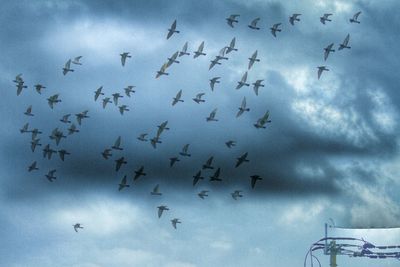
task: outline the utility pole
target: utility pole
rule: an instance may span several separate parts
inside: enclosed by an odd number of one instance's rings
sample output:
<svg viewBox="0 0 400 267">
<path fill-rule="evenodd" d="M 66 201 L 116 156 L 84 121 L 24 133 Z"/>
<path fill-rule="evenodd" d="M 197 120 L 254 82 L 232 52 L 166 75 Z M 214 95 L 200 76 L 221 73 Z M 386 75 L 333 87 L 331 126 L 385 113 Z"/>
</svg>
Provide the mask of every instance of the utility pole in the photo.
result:
<svg viewBox="0 0 400 267">
<path fill-rule="evenodd" d="M 337 267 L 336 258 L 338 250 L 336 244 L 336 242 L 335 241 L 331 241 L 330 246 L 330 267 Z"/>
</svg>

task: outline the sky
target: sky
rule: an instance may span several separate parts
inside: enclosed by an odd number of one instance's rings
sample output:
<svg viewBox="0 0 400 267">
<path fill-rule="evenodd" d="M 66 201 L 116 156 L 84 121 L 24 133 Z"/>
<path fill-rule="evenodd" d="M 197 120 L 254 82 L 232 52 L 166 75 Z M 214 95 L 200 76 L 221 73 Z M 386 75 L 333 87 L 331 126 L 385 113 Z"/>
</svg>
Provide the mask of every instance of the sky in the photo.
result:
<svg viewBox="0 0 400 267">
<path fill-rule="evenodd" d="M 306 254 L 311 245 L 324 236 L 324 224 L 333 219 L 336 226 L 355 227 L 398 227 L 400 217 L 398 124 L 400 99 L 396 71 L 400 67 L 398 51 L 400 18 L 388 15 L 400 7 L 397 1 L 366 1 L 319 0 L 281 1 L 263 0 L 187 1 L 88 1 L 90 0 L 2 1 L 1 16 L 0 111 L 3 124 L 0 130 L 0 224 L 0 266 L 120 267 L 129 266 L 193 267 L 198 266 L 302 266 Z M 376 245 L 400 245 L 400 229 L 371 230 L 329 228 L 329 236 L 363 238 Z M 396 259 L 377 260 L 338 256 L 338 266 L 399 266 Z M 48 137 L 57 126 L 66 135 L 69 125 L 59 121 L 64 114 L 69 114 L 80 131 L 56 143 Z M 166 71 L 170 74 L 155 78 L 156 72 L 187 41 L 190 55 L 179 57 Z M 156 136 L 158 125 L 167 120 L 170 130 L 165 130 L 156 149 L 136 138 L 144 132 L 149 139 Z M 210 61 L 235 37 L 237 51 L 233 51 L 218 65 L 209 70 Z M 32 152 L 30 146 L 31 134 L 19 132 L 25 123 L 44 132 L 39 135 L 41 146 Z M 102 109 L 102 99 L 118 92 L 124 96 L 118 101 L 131 109 L 122 115 L 112 102 Z M 47 143 L 56 150 L 65 149 L 71 153 L 62 162 L 56 154 L 50 160 L 43 158 L 42 149 Z M 250 84 L 260 79 L 264 80 L 257 96 L 251 86 L 234 89 L 247 70 Z M 201 170 L 205 179 L 192 187 L 193 176 L 212 155 L 214 170 Z M 120 135 L 123 151 L 117 151 L 106 161 L 100 153 L 111 146 Z M 64 63 L 80 55 L 82 65 L 70 65 L 74 71 L 63 75 Z M 27 88 L 17 97 L 14 79 L 20 72 Z M 267 112 L 271 115 L 265 129 L 257 129 L 252 125 Z M 62 101 L 51 110 L 46 99 L 57 93 Z M 133 172 L 143 165 L 147 175 L 133 182 Z M 193 53 L 203 40 L 206 55 L 193 59 Z M 236 114 L 245 96 L 249 110 L 236 119 Z M 210 182 L 209 178 L 219 166 L 223 182 Z M 78 126 L 74 115 L 86 110 L 89 117 Z M 178 32 L 167 40 L 168 29 L 176 18 Z M 259 61 L 248 71 L 249 57 L 257 50 Z M 232 29 L 225 21 L 232 14 L 239 14 L 238 21 Z M 128 163 L 115 172 L 115 160 L 123 156 Z M 136 93 L 127 98 L 122 88 L 134 84 Z M 235 168 L 237 158 L 247 152 L 249 161 Z M 301 13 L 300 20 L 292 26 L 287 18 L 294 13 Z M 334 42 L 334 50 L 324 62 L 324 48 Z M 260 30 L 253 30 L 246 26 L 258 16 Z M 329 257 L 315 251 L 323 266 L 329 266 Z M 180 89 L 184 101 L 172 106 L 172 100 Z M 275 38 L 268 29 L 275 23 L 282 23 Z M 350 49 L 337 50 L 348 33 Z M 56 180 L 50 183 L 44 175 L 56 168 Z M 250 175 L 262 176 L 253 190 L 250 185 Z M 324 25 L 318 19 L 325 13 L 332 13 L 331 20 Z M 118 192 L 118 185 L 126 174 L 129 186 Z M 156 208 L 162 204 L 170 209 L 158 218 Z M 129 51 L 131 56 L 122 67 L 119 55 Z M 154 196 L 149 193 L 158 183 L 163 196 Z M 94 101 L 94 91 L 101 86 L 105 95 Z M 214 90 L 210 89 L 209 78 L 221 77 Z M 215 107 L 217 121 L 207 123 L 206 119 Z M 179 154 L 185 144 L 189 144 L 190 158 Z M 235 201 L 231 195 L 234 190 L 242 190 L 243 197 Z M 203 92 L 204 103 L 197 104 L 191 99 Z M 326 66 L 330 70 L 317 77 L 317 66 Z M 348 20 L 359 10 L 360 25 Z M 209 196 L 202 200 L 196 195 L 202 190 L 209 190 Z M 39 83 L 47 87 L 39 95 L 33 87 Z M 28 166 L 36 160 L 39 170 L 28 172 Z M 170 221 L 178 217 L 182 223 L 174 229 Z M 76 234 L 72 226 L 80 222 L 84 228 Z M 172 168 L 169 164 L 169 157 L 181 158 Z M 229 140 L 236 140 L 236 146 L 229 148 L 224 144 Z M 23 114 L 31 104 L 33 116 L 29 117 Z"/>
</svg>

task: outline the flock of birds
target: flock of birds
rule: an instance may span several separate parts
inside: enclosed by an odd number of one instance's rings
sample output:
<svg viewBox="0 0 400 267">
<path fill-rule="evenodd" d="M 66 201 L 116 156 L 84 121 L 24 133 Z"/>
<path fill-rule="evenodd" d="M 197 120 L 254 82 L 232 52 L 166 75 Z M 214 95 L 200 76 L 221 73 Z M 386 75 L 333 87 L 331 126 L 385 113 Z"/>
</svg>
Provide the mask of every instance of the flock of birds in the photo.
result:
<svg viewBox="0 0 400 267">
<path fill-rule="evenodd" d="M 55 142 L 56 148 L 49 144 L 43 145 L 40 141 L 39 135 L 43 133 L 37 128 L 30 129 L 29 122 L 20 129 L 20 133 L 31 133 L 30 145 L 33 153 L 38 146 L 43 146 L 43 157 L 50 160 L 53 154 L 58 154 L 63 162 L 71 153 L 65 149 L 57 149 L 62 140 L 73 134 L 81 132 L 71 118 L 72 114 L 65 114 L 60 118 L 60 122 L 69 126 L 66 134 L 57 126 L 48 137 Z M 221 168 L 213 165 L 214 156 L 210 156 L 193 177 L 192 185 L 196 186 L 200 180 L 206 179 L 201 172 L 215 169 L 209 180 L 213 182 L 221 182 Z M 125 97 L 120 93 L 115 93 L 110 96 L 104 96 L 102 85 L 94 93 L 94 102 L 102 95 L 102 108 L 106 108 L 107 104 L 113 103 L 117 106 L 121 115 L 130 110 L 127 105 L 118 105 L 119 99 Z M 161 67 L 156 73 L 155 79 L 168 74 L 167 70 L 172 64 L 179 63 L 177 57 L 189 56 L 187 41 L 181 50 L 174 53 Z M 142 133 L 136 138 L 142 142 L 150 141 L 153 148 L 162 143 L 161 134 L 170 129 L 167 121 L 163 121 L 157 128 L 156 136 L 148 139 L 148 133 Z M 211 62 L 209 70 L 215 66 L 220 65 L 222 60 L 228 60 L 227 54 L 238 50 L 235 46 L 237 38 L 233 38 L 229 45 L 223 47 Z M 248 72 L 256 62 L 260 62 L 257 49 L 249 58 L 248 67 L 236 87 L 237 90 L 244 86 L 251 86 L 247 81 Z M 101 152 L 102 157 L 107 160 L 115 154 L 123 150 L 121 136 L 119 136 L 113 145 Z M 75 71 L 72 67 L 82 65 L 81 61 L 82 55 L 67 61 L 62 69 L 63 76 Z M 168 164 L 172 167 L 181 160 L 180 157 L 191 157 L 189 150 L 190 144 L 185 144 L 178 156 L 171 157 Z M 266 124 L 271 122 L 268 111 L 253 124 L 257 129 L 266 128 Z M 16 85 L 18 96 L 26 87 L 22 74 L 18 74 L 13 81 Z M 147 176 L 144 165 L 137 167 L 133 174 L 133 183 L 143 176 Z M 47 98 L 48 105 L 52 110 L 61 100 L 58 93 Z M 75 114 L 76 123 L 81 126 L 84 119 L 89 118 L 87 110 Z M 247 105 L 245 96 L 235 117 L 239 117 L 250 110 Z M 243 164 L 249 162 L 247 151 L 236 159 L 235 169 Z M 118 172 L 122 166 L 127 164 L 126 157 L 122 156 L 115 159 L 115 171 Z M 239 21 L 239 15 L 234 14 L 226 18 L 227 24 L 233 28 Z M 176 19 L 168 30 L 167 39 L 171 38 L 175 33 L 179 33 Z M 193 54 L 193 58 L 205 56 L 204 47 L 204 40 Z M 350 36 L 349 33 L 339 46 L 337 50 L 350 49 L 349 42 Z M 118 191 L 131 186 L 128 183 L 128 176 L 124 175 L 119 184 Z M 250 182 L 251 188 L 255 188 L 257 182 L 262 180 L 261 175 L 250 175 Z M 333 42 L 324 49 L 324 60 L 326 61 L 331 52 L 335 52 Z M 258 80 L 252 83 L 254 92 L 257 96 L 260 87 L 264 87 L 263 80 Z M 218 108 L 214 108 L 206 119 L 207 122 L 219 121 L 216 117 Z M 281 23 L 276 23 L 270 29 L 272 35 L 277 38 L 277 33 L 281 32 Z M 181 89 L 172 100 L 172 107 L 183 101 Z M 52 169 L 44 176 L 51 182 L 57 179 L 56 174 L 56 169 Z M 289 19 L 289 23 L 293 26 L 300 21 L 301 14 L 293 14 Z M 170 210 L 167 205 L 159 205 L 156 210 L 160 219 L 163 213 Z M 121 65 L 125 66 L 127 59 L 131 58 L 130 52 L 120 53 Z M 258 23 L 261 18 L 256 18 L 247 26 L 253 30 L 260 30 Z M 123 89 L 126 97 L 130 97 L 135 92 L 133 84 Z M 323 25 L 331 21 L 332 14 L 327 13 L 320 17 L 320 21 Z M 230 194 L 235 201 L 243 196 L 242 190 L 236 190 Z M 158 183 L 149 194 L 153 196 L 162 196 Z M 205 102 L 202 98 L 206 93 L 199 93 L 192 100 L 198 104 Z M 33 161 L 28 167 L 28 171 L 31 172 L 39 170 L 37 161 Z M 213 90 L 221 77 L 214 77 L 209 80 L 211 90 Z M 326 66 L 318 66 L 318 80 L 324 71 L 330 71 Z M 37 83 L 34 87 L 37 93 L 41 94 L 46 87 Z M 361 12 L 357 12 L 349 21 L 353 23 L 361 23 L 358 19 Z M 208 196 L 209 190 L 203 190 L 198 193 L 199 198 L 204 199 Z M 32 106 L 29 106 L 24 113 L 28 117 L 34 116 Z M 171 222 L 174 229 L 181 222 L 179 218 L 172 218 Z M 228 140 L 225 144 L 229 149 L 236 145 L 236 141 Z M 79 222 L 73 225 L 75 232 L 84 228 Z"/>
</svg>

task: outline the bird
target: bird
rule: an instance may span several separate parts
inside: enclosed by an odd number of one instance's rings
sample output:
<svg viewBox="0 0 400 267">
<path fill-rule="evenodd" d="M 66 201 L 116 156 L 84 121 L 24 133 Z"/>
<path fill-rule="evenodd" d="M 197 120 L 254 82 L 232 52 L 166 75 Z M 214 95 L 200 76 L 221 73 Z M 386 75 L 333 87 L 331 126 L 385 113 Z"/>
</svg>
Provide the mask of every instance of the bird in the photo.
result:
<svg viewBox="0 0 400 267">
<path fill-rule="evenodd" d="M 149 141 L 155 150 L 158 143 L 162 143 L 162 141 L 160 141 L 160 137 L 158 136 L 154 137 Z"/>
<path fill-rule="evenodd" d="M 301 14 L 296 14 L 297 13 L 293 14 L 293 15 L 289 17 L 289 20 L 290 24 L 294 26 L 294 22 L 296 21 L 300 21 L 301 20 L 297 17 L 301 16 Z"/>
<path fill-rule="evenodd" d="M 252 66 L 253 66 L 254 62 L 260 62 L 260 59 L 257 59 L 257 57 L 258 51 L 256 50 L 249 59 L 248 69 L 249 71 Z"/>
<path fill-rule="evenodd" d="M 34 84 L 35 89 L 39 95 L 40 94 L 41 94 L 42 91 L 41 90 L 46 88 L 46 87 L 40 84 L 36 84 L 35 86 Z"/>
<path fill-rule="evenodd" d="M 58 103 L 62 101 L 59 99 L 58 100 L 59 94 L 54 94 L 56 95 L 53 95 L 48 98 L 47 97 L 48 105 L 49 105 L 52 110 L 54 106 L 57 102 Z"/>
<path fill-rule="evenodd" d="M 53 180 L 57 179 L 54 175 L 56 171 L 55 169 L 51 170 L 44 176 L 51 182 L 53 182 Z"/>
<path fill-rule="evenodd" d="M 82 62 L 81 64 L 80 59 L 83 57 L 81 56 L 77 56 L 77 58 L 76 56 L 72 62 L 74 64 L 78 65 L 82 65 Z"/>
<path fill-rule="evenodd" d="M 125 88 L 124 89 L 125 93 L 128 97 L 132 96 L 129 94 L 134 93 L 135 93 L 135 89 L 134 91 L 133 88 L 137 87 L 135 86 L 130 85 Z"/>
<path fill-rule="evenodd" d="M 127 58 L 131 58 L 132 57 L 128 54 L 131 52 L 124 52 L 120 54 L 121 58 L 121 63 L 124 68 L 126 61 Z"/>
<path fill-rule="evenodd" d="M 237 118 L 242 115 L 245 111 L 250 111 L 250 109 L 248 108 L 246 108 L 246 97 L 244 97 L 242 101 L 241 106 L 238 108 L 239 110 L 236 116 Z"/>
<path fill-rule="evenodd" d="M 82 119 L 87 118 L 89 118 L 88 114 L 87 116 L 88 110 L 86 110 L 77 114 L 75 114 L 78 124 L 81 125 Z"/>
<path fill-rule="evenodd" d="M 162 75 L 169 75 L 169 73 L 165 72 L 167 68 L 167 63 L 164 63 L 161 67 L 159 71 L 158 70 L 155 79 L 156 77 L 156 79 L 160 77 Z"/>
<path fill-rule="evenodd" d="M 259 119 L 257 121 L 254 125 L 257 129 L 262 128 L 266 129 L 265 124 L 267 123 L 271 123 L 271 120 L 269 120 L 269 111 L 267 110 L 265 114 Z"/>
<path fill-rule="evenodd" d="M 176 60 L 179 54 L 179 51 L 176 51 L 169 59 L 168 57 L 167 66 L 168 67 L 169 67 L 174 63 L 180 63 L 180 62 Z"/>
<path fill-rule="evenodd" d="M 66 137 L 63 133 L 63 132 L 58 129 L 58 127 L 54 129 L 49 137 L 49 138 L 54 140 L 56 141 L 56 145 L 58 146 L 62 138 L 66 138 Z"/>
<path fill-rule="evenodd" d="M 319 66 L 317 67 L 318 69 L 318 78 L 319 80 L 321 76 L 323 71 L 329 71 L 329 69 L 325 66 Z"/>
<path fill-rule="evenodd" d="M 213 165 L 212 167 L 213 156 L 211 156 L 202 167 L 202 169 L 214 169 Z"/>
<path fill-rule="evenodd" d="M 129 183 L 128 185 L 127 182 L 127 177 L 125 174 L 121 181 L 119 185 L 118 191 L 120 191 L 126 187 L 130 187 Z"/>
<path fill-rule="evenodd" d="M 17 83 L 17 84 L 22 82 L 23 83 L 24 83 L 21 72 L 20 74 L 17 75 L 13 81 L 13 82 Z"/>
<path fill-rule="evenodd" d="M 151 195 L 155 195 L 160 196 L 163 194 L 159 191 L 159 184 L 157 184 L 150 193 Z"/>
<path fill-rule="evenodd" d="M 104 93 L 102 93 L 103 86 L 100 86 L 95 92 L 94 90 L 95 95 L 94 96 L 94 100 L 97 101 L 97 100 L 100 95 L 104 95 Z"/>
<path fill-rule="evenodd" d="M 170 167 L 172 167 L 175 163 L 180 161 L 178 157 L 171 157 L 170 159 L 169 157 L 170 163 Z"/>
<path fill-rule="evenodd" d="M 247 152 L 245 153 L 239 157 L 237 158 L 237 162 L 235 166 L 235 168 L 239 167 L 242 163 L 247 162 L 249 162 L 248 158 L 247 160 L 248 152 Z"/>
<path fill-rule="evenodd" d="M 229 60 L 227 59 L 229 58 L 225 57 L 225 53 L 227 49 L 227 47 L 224 47 L 219 51 L 219 55 L 216 56 L 216 59 L 219 60 L 223 59 L 225 60 Z"/>
<path fill-rule="evenodd" d="M 238 51 L 237 47 L 236 49 L 235 46 L 236 38 L 234 37 L 231 41 L 229 46 L 226 47 L 227 51 L 226 49 L 226 54 L 230 53 L 232 51 Z"/>
<path fill-rule="evenodd" d="M 273 36 L 276 37 L 276 32 L 281 32 L 281 28 L 280 30 L 279 27 L 281 24 L 282 23 L 276 23 L 278 24 L 274 24 L 270 29 Z"/>
<path fill-rule="evenodd" d="M 32 136 L 32 140 L 36 138 L 38 134 L 42 134 L 43 133 L 36 128 L 32 129 L 34 130 L 28 131 L 31 132 Z"/>
<path fill-rule="evenodd" d="M 325 59 L 325 62 L 328 57 L 330 53 L 331 52 L 335 52 L 334 48 L 333 50 L 332 48 L 334 44 L 335 43 L 333 43 L 329 44 L 325 49 L 324 47 L 324 61 Z"/>
<path fill-rule="evenodd" d="M 38 166 L 37 168 L 37 163 L 35 160 L 28 168 L 28 172 L 34 171 L 35 170 L 39 170 Z"/>
<path fill-rule="evenodd" d="M 251 186 L 253 190 L 255 186 L 255 185 L 258 180 L 262 180 L 262 178 L 258 175 L 253 175 L 249 177 L 251 178 Z"/>
<path fill-rule="evenodd" d="M 30 116 L 34 116 L 34 114 L 32 112 L 32 105 L 30 105 L 24 113 L 25 115 Z"/>
<path fill-rule="evenodd" d="M 242 77 L 241 80 L 242 81 L 236 82 L 239 84 L 236 86 L 236 90 L 237 90 L 244 86 L 249 86 L 249 83 L 246 83 L 247 79 L 247 70 Z"/>
<path fill-rule="evenodd" d="M 360 11 L 356 13 L 352 16 L 354 17 L 348 20 L 352 23 L 356 23 L 360 24 L 360 21 L 358 21 L 358 18 L 361 13 L 361 11 Z"/>
<path fill-rule="evenodd" d="M 62 123 L 71 123 L 71 120 L 70 122 L 69 118 L 71 114 L 66 114 L 65 116 L 64 114 L 60 120 Z"/>
<path fill-rule="evenodd" d="M 257 24 L 260 19 L 261 18 L 255 18 L 255 19 L 251 21 L 250 25 L 247 26 L 250 28 L 256 30 L 260 30 L 259 26 L 258 28 L 257 25 Z"/>
<path fill-rule="evenodd" d="M 230 140 L 226 142 L 225 143 L 228 148 L 231 148 L 236 145 L 236 141 Z"/>
<path fill-rule="evenodd" d="M 148 139 L 146 139 L 146 136 L 149 134 L 145 133 L 143 133 L 138 136 L 140 137 L 137 137 L 137 139 L 144 142 L 148 141 Z"/>
<path fill-rule="evenodd" d="M 226 17 L 227 23 L 230 27 L 234 28 L 234 24 L 232 23 L 238 23 L 238 22 L 237 18 L 241 15 L 235 14 L 230 15 L 227 19 Z"/>
<path fill-rule="evenodd" d="M 202 42 L 199 46 L 197 50 L 193 52 L 194 54 L 193 58 L 197 58 L 198 57 L 201 55 L 205 56 L 206 54 L 207 53 L 203 53 L 204 45 L 204 41 L 202 41 Z"/>
<path fill-rule="evenodd" d="M 348 46 L 348 45 L 350 37 L 350 36 L 348 33 L 344 40 L 342 44 L 341 43 L 338 49 L 339 50 L 341 50 L 345 48 L 349 49 L 352 47 Z"/>
<path fill-rule="evenodd" d="M 209 62 L 211 62 L 211 63 L 209 67 L 209 70 L 215 66 L 216 65 L 221 65 L 221 63 L 220 63 L 218 58 L 217 57 Z"/>
<path fill-rule="evenodd" d="M 105 97 L 103 100 L 103 104 L 102 105 L 104 110 L 105 108 L 108 103 L 112 103 L 112 102 L 109 97 Z"/>
<path fill-rule="evenodd" d="M 127 164 L 127 162 L 124 157 L 122 157 L 120 158 L 116 160 L 115 159 L 116 165 L 116 171 L 119 171 L 120 167 L 121 169 L 122 164 Z"/>
<path fill-rule="evenodd" d="M 168 123 L 168 120 L 161 123 L 161 124 L 156 127 L 158 127 L 157 136 L 160 136 L 164 130 L 171 130 L 169 129 L 171 128 L 167 127 Z"/>
<path fill-rule="evenodd" d="M 60 149 L 62 150 L 58 150 L 59 155 L 61 160 L 64 161 L 65 157 L 65 155 L 69 155 L 72 153 L 70 153 L 64 149 Z"/>
<path fill-rule="evenodd" d="M 176 30 L 177 21 L 175 19 L 174 21 L 169 29 L 168 28 L 167 41 L 173 34 L 174 33 L 179 33 L 181 32 Z"/>
<path fill-rule="evenodd" d="M 32 152 L 34 152 L 36 148 L 36 146 L 40 146 L 43 145 L 39 143 L 40 141 L 40 139 L 34 139 L 30 142 L 31 144 L 31 148 Z"/>
<path fill-rule="evenodd" d="M 78 229 L 83 229 L 83 228 L 80 223 L 77 223 L 73 225 L 75 232 L 78 232 Z"/>
<path fill-rule="evenodd" d="M 144 166 L 141 166 L 139 169 L 134 171 L 135 174 L 133 179 L 134 181 L 137 180 L 140 176 L 144 176 L 148 175 L 144 172 Z"/>
<path fill-rule="evenodd" d="M 214 90 L 214 86 L 216 83 L 220 83 L 219 79 L 221 78 L 219 77 L 215 77 L 209 80 L 210 82 L 210 86 L 212 91 Z"/>
<path fill-rule="evenodd" d="M 185 144 L 182 149 L 182 150 L 179 154 L 183 156 L 189 157 L 192 155 L 188 153 L 189 144 Z"/>
<path fill-rule="evenodd" d="M 73 72 L 75 70 L 71 69 L 70 64 L 71 66 L 71 59 L 69 59 L 65 64 L 64 68 L 62 69 L 63 71 L 63 75 L 65 75 L 69 72 Z"/>
<path fill-rule="evenodd" d="M 188 46 L 188 42 L 185 42 L 184 46 L 183 46 L 181 51 L 179 53 L 179 57 L 183 56 L 184 55 L 189 55 L 191 54 L 187 52 Z"/>
<path fill-rule="evenodd" d="M 206 190 L 202 190 L 199 194 L 198 192 L 198 196 L 202 199 L 204 199 L 204 198 L 209 196 L 208 193 L 210 191 Z"/>
<path fill-rule="evenodd" d="M 121 146 L 121 136 L 119 136 L 112 147 L 112 149 L 119 150 L 123 150 L 123 148 Z"/>
<path fill-rule="evenodd" d="M 256 82 L 252 84 L 254 86 L 253 89 L 256 95 L 258 96 L 259 87 L 263 87 L 266 86 L 261 83 L 265 80 L 257 80 Z"/>
<path fill-rule="evenodd" d="M 118 107 L 119 109 L 120 114 L 121 114 L 122 116 L 125 111 L 129 111 L 128 106 L 126 105 L 122 105 Z"/>
<path fill-rule="evenodd" d="M 177 229 L 176 225 L 177 227 L 177 223 L 181 223 L 181 220 L 180 222 L 178 218 L 175 218 L 171 220 L 172 226 L 175 228 L 173 229 Z"/>
<path fill-rule="evenodd" d="M 202 180 L 205 178 L 201 176 L 201 170 L 197 172 L 193 177 L 194 178 L 193 181 L 193 186 L 194 186 L 199 182 L 197 181 Z"/>
<path fill-rule="evenodd" d="M 194 101 L 199 104 L 202 102 L 204 102 L 206 101 L 202 99 L 202 96 L 206 94 L 204 93 L 198 93 L 194 99 L 193 97 L 193 101 Z"/>
<path fill-rule="evenodd" d="M 28 130 L 29 126 L 29 123 L 26 123 L 20 130 L 21 133 L 23 133 L 32 132 Z"/>
<path fill-rule="evenodd" d="M 218 121 L 218 119 L 215 119 L 216 114 L 217 110 L 217 108 L 215 108 L 209 115 L 206 119 L 207 122 L 214 121 Z"/>
<path fill-rule="evenodd" d="M 180 90 L 173 99 L 172 106 L 173 106 L 179 102 L 183 102 L 185 101 L 181 99 L 182 94 L 182 90 Z"/>
<path fill-rule="evenodd" d="M 243 197 L 243 195 L 241 195 L 242 190 L 241 192 L 241 190 L 236 190 L 232 193 L 231 194 L 232 198 L 235 200 L 236 200 L 240 197 Z"/>
<path fill-rule="evenodd" d="M 74 133 L 79 132 L 79 131 L 76 127 L 74 123 L 72 123 L 70 127 L 68 129 L 68 135 L 70 135 Z"/>
<path fill-rule="evenodd" d="M 167 206 L 163 205 L 157 207 L 158 209 L 158 216 L 160 219 L 164 211 L 169 210 L 169 208 Z"/>
<path fill-rule="evenodd" d="M 329 22 L 333 20 L 329 19 L 329 16 L 333 15 L 329 13 L 326 13 L 321 17 L 320 18 L 321 23 L 325 25 L 326 21 L 330 21 Z"/>
<path fill-rule="evenodd" d="M 112 149 L 107 148 L 101 153 L 104 159 L 107 159 L 113 155 L 111 153 Z"/>
<path fill-rule="evenodd" d="M 221 171 L 219 167 L 211 177 L 210 175 L 210 181 L 223 181 L 221 180 L 223 179 L 219 178 L 220 174 L 220 170 Z"/>
<path fill-rule="evenodd" d="M 17 89 L 17 96 L 21 94 L 21 93 L 24 88 L 28 88 L 27 87 L 25 84 L 24 86 L 24 82 L 20 82 L 16 85 Z"/>
<path fill-rule="evenodd" d="M 118 100 L 119 98 L 123 98 L 123 96 L 118 93 L 114 93 L 113 95 L 112 93 L 113 99 L 113 101 L 116 107 L 118 104 Z"/>
</svg>

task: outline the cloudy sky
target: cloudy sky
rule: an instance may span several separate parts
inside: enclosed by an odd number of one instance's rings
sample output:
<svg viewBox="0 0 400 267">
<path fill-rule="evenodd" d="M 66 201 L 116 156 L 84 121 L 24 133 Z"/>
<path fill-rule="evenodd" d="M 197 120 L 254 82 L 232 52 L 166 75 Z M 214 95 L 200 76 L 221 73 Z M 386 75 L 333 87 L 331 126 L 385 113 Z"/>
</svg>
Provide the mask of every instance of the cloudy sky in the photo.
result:
<svg viewBox="0 0 400 267">
<path fill-rule="evenodd" d="M 398 91 L 398 51 L 400 18 L 389 15 L 400 8 L 398 1 L 358 1 L 326 0 L 274 1 L 270 0 L 192 1 L 177 0 L 171 1 L 29 1 L 3 1 L 1 10 L 0 111 L 2 115 L 0 168 L 0 266 L 116 267 L 133 266 L 195 267 L 199 266 L 302 266 L 305 254 L 312 243 L 324 236 L 324 223 L 332 218 L 337 225 L 352 227 L 398 227 L 400 217 L 398 131 L 400 95 Z M 377 245 L 400 245 L 400 230 L 348 230 L 330 229 L 330 235 L 363 238 Z M 87 110 L 90 118 L 84 119 L 78 133 L 69 136 L 57 145 L 48 137 L 56 126 L 66 134 L 69 126 L 59 121 L 66 113 L 76 123 L 75 114 Z M 252 86 L 234 90 L 247 68 L 248 59 L 256 49 L 259 59 L 248 72 L 248 83 L 261 79 L 265 85 L 256 97 Z M 209 182 L 214 170 L 202 170 L 203 179 L 193 188 L 192 178 L 211 155 L 215 169 L 220 167 L 222 182 Z M 169 75 L 155 79 L 156 72 L 173 53 L 181 49 L 186 41 L 191 55 L 179 57 L 167 70 Z M 156 149 L 136 138 L 142 133 L 148 133 L 149 139 L 156 135 L 158 125 L 167 120 L 170 131 L 164 131 Z M 238 50 L 228 54 L 229 59 L 209 70 L 210 61 L 234 38 Z M 118 92 L 125 96 L 118 101 L 131 109 L 122 116 L 112 102 L 103 110 L 101 100 Z M 377 266 L 377 260 L 343 257 L 337 259 L 340 266 Z M 63 162 L 54 154 L 51 160 L 43 158 L 42 149 L 47 143 L 56 150 L 65 149 L 71 153 Z M 18 131 L 29 121 L 29 130 L 38 127 L 41 146 L 33 153 L 30 148 L 31 134 Z M 113 145 L 119 135 L 122 139 L 123 151 L 113 151 L 110 159 L 104 160 L 100 153 Z M 66 60 L 82 55 L 82 65 L 72 65 L 73 71 L 64 76 L 62 70 Z M 253 125 L 269 109 L 271 122 L 263 129 L 256 129 Z M 27 88 L 17 97 L 14 79 L 20 72 Z M 50 110 L 46 98 L 58 93 L 62 101 Z M 166 40 L 168 29 L 176 18 L 179 33 Z M 235 117 L 244 96 L 251 111 Z M 133 171 L 143 165 L 147 175 L 133 182 Z M 234 28 L 229 27 L 225 19 L 231 14 L 241 14 Z M 335 50 L 324 63 L 323 48 L 333 42 Z M 203 40 L 206 55 L 193 59 L 193 53 Z M 249 161 L 235 169 L 236 158 L 247 152 Z M 123 155 L 128 163 L 116 173 L 115 160 Z M 287 19 L 292 13 L 301 13 L 301 21 L 292 26 Z M 336 50 L 348 33 L 351 49 Z M 318 19 L 325 13 L 332 13 L 332 21 L 323 26 Z M 118 185 L 124 175 L 128 176 L 129 187 L 118 192 Z M 158 205 L 167 205 L 170 209 L 159 219 L 156 214 Z M 123 52 L 130 52 L 132 56 L 122 68 L 119 56 Z M 398 260 L 388 259 L 379 261 L 380 266 L 398 266 Z M 57 181 L 50 183 L 44 175 L 56 168 Z M 269 29 L 274 23 L 283 23 L 275 39 Z M 258 32 L 246 26 L 256 17 L 260 17 Z M 317 66 L 325 65 L 330 69 L 317 80 Z M 250 175 L 263 177 L 253 190 L 250 185 Z M 133 84 L 136 91 L 129 99 L 122 89 Z M 183 101 L 172 107 L 172 99 L 180 89 Z M 218 122 L 207 122 L 206 117 L 216 108 Z M 360 24 L 350 23 L 348 19 L 361 10 Z M 203 91 L 205 103 L 197 104 L 191 99 Z M 214 77 L 222 77 L 212 92 L 208 80 Z M 328 256 L 316 252 L 324 267 L 329 265 Z M 153 196 L 149 193 L 157 183 L 163 196 Z M 101 86 L 105 95 L 94 101 L 94 91 Z M 178 154 L 186 143 L 191 157 L 183 157 Z M 236 201 L 230 195 L 235 190 L 242 190 L 243 197 Z M 182 222 L 175 231 L 169 221 L 178 217 Z M 209 190 L 209 197 L 203 200 L 196 195 L 202 190 Z M 171 169 L 168 158 L 177 156 L 181 159 Z M 40 96 L 33 87 L 39 83 L 46 87 Z M 28 172 L 28 166 L 36 160 L 39 170 Z M 78 222 L 85 227 L 75 234 L 72 225 Z M 236 146 L 229 149 L 224 143 L 229 140 L 236 140 Z M 30 104 L 34 117 L 23 114 Z"/>
</svg>

